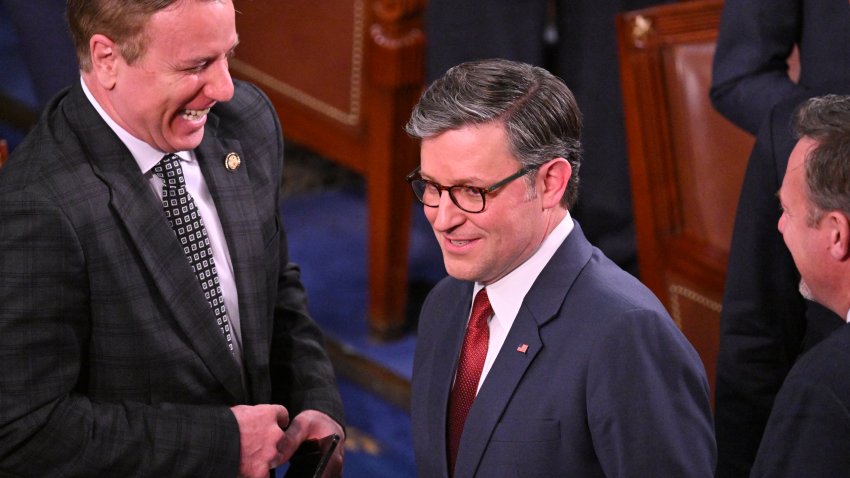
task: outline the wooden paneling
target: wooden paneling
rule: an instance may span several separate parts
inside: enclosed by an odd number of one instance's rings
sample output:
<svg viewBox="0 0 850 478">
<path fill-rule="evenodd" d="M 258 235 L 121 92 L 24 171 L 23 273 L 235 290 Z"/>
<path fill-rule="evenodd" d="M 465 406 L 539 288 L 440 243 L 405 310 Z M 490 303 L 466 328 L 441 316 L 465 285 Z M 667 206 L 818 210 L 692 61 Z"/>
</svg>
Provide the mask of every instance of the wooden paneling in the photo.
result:
<svg viewBox="0 0 850 478">
<path fill-rule="evenodd" d="M 618 17 L 618 39 L 629 159 L 641 280 L 655 292 L 700 354 L 713 388 L 723 286 L 738 197 L 747 161 L 754 139 L 719 115 L 711 106 L 708 95 L 712 60 L 723 2 L 719 0 L 695 0 L 624 13 Z"/>
<path fill-rule="evenodd" d="M 418 146 L 402 130 L 422 88 L 424 39 L 421 26 L 426 0 L 288 0 L 283 2 L 238 1 L 237 29 L 240 35 L 240 45 L 231 66 L 234 76 L 248 79 L 259 86 L 269 95 L 280 117 L 287 138 L 362 174 L 367 186 L 369 265 L 369 325 L 376 338 L 391 338 L 403 331 L 407 288 L 407 259 L 412 195 L 403 177 L 418 164 Z"/>
</svg>

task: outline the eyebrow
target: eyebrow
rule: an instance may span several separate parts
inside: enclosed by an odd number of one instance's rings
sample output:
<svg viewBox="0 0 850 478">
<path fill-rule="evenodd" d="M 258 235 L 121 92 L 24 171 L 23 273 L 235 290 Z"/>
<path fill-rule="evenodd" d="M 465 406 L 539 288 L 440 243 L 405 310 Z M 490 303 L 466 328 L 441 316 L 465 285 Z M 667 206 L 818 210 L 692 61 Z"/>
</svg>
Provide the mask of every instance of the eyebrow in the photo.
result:
<svg viewBox="0 0 850 478">
<path fill-rule="evenodd" d="M 486 183 L 486 181 L 480 178 L 472 177 L 464 179 L 457 182 L 451 183 L 450 186 L 473 186 L 469 183 L 475 182 Z M 438 184 L 443 185 L 430 176 L 422 173 L 421 168 L 418 174 L 422 179 Z"/>
<path fill-rule="evenodd" d="M 237 47 L 240 43 L 240 40 L 237 34 L 237 39 L 228 51 L 227 55 L 232 55 Z"/>
<path fill-rule="evenodd" d="M 217 55 L 213 55 L 211 56 L 207 56 L 194 58 L 187 63 L 191 65 L 196 65 L 204 63 L 209 63 L 219 56 Z M 234 55 L 236 47 L 239 45 L 239 40 L 237 36 L 237 39 L 231 47 L 225 54 L 226 58 L 230 58 Z"/>
<path fill-rule="evenodd" d="M 785 202 L 783 200 L 781 194 L 782 189 L 780 188 L 775 194 L 776 197 L 780 205 L 781 210 L 787 212 L 788 212 L 788 209 Z"/>
</svg>

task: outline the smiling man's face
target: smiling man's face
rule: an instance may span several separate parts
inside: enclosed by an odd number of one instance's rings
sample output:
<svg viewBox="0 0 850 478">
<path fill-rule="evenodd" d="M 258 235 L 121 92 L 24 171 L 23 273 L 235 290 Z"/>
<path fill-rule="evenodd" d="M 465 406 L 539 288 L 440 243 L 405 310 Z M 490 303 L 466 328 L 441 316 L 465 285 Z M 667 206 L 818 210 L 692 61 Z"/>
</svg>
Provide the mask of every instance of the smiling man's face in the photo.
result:
<svg viewBox="0 0 850 478">
<path fill-rule="evenodd" d="M 144 54 L 132 64 L 128 64 L 119 56 L 115 65 L 114 87 L 107 92 L 108 109 L 113 119 L 134 136 L 164 152 L 191 150 L 200 144 L 209 110 L 215 103 L 232 99 L 234 87 L 228 69 L 228 60 L 238 42 L 235 26 L 235 12 L 231 0 L 205 1 L 188 0 L 177 3 L 152 15 L 144 31 L 147 42 Z"/>
</svg>

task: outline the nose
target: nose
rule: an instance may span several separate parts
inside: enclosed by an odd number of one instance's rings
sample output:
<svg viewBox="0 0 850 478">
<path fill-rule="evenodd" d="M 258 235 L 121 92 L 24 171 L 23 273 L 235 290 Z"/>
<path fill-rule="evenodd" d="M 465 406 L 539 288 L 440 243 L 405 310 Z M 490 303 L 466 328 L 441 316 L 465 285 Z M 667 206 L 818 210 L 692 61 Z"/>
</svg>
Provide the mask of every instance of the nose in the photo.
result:
<svg viewBox="0 0 850 478">
<path fill-rule="evenodd" d="M 450 230 L 463 222 L 465 217 L 463 211 L 456 206 L 450 197 L 448 191 L 441 191 L 438 206 L 435 208 L 426 207 L 428 217 L 434 229 L 441 232 Z"/>
<path fill-rule="evenodd" d="M 228 101 L 233 97 L 234 91 L 234 85 L 229 70 L 228 63 L 225 59 L 224 61 L 218 61 L 210 68 L 208 81 L 204 90 L 206 96 L 218 102 L 223 102 Z"/>
</svg>

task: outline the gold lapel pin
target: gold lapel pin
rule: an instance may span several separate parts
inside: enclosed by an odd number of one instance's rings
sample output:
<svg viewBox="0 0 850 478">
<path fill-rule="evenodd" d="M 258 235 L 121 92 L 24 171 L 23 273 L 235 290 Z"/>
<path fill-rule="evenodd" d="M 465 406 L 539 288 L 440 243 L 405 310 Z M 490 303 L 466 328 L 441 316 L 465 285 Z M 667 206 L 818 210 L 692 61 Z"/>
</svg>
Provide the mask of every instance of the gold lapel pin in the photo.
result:
<svg viewBox="0 0 850 478">
<path fill-rule="evenodd" d="M 241 164 L 241 158 L 236 152 L 231 152 L 226 155 L 225 161 L 225 166 L 227 170 L 232 172 L 239 168 Z"/>
</svg>

